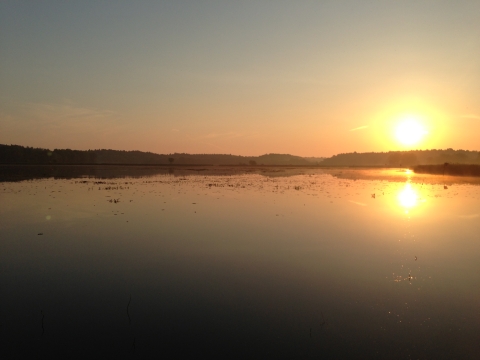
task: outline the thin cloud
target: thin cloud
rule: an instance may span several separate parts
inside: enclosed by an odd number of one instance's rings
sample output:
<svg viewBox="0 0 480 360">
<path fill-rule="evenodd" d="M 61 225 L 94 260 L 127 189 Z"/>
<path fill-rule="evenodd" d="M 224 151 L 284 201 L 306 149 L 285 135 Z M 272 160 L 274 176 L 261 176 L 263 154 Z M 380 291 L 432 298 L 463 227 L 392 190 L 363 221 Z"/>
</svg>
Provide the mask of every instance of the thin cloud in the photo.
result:
<svg viewBox="0 0 480 360">
<path fill-rule="evenodd" d="M 461 115 L 460 118 L 473 119 L 480 119 L 480 115 L 470 114 L 464 114 L 466 115 Z"/>
<path fill-rule="evenodd" d="M 30 128 L 35 131 L 42 129 L 43 132 L 52 132 L 60 136 L 64 136 L 81 133 L 95 132 L 96 133 L 109 134 L 125 127 L 121 114 L 115 112 L 110 110 L 82 107 L 69 102 L 62 103 L 30 103 L 23 106 L 19 112 L 18 117 L 22 116 L 27 120 L 22 122 L 22 126 Z"/>
<path fill-rule="evenodd" d="M 363 203 L 350 200 L 351 203 L 361 206 L 366 206 L 368 205 Z"/>
<path fill-rule="evenodd" d="M 252 74 L 248 72 L 238 72 L 233 71 L 225 72 L 220 71 L 208 72 L 202 72 L 172 71 L 172 70 L 159 67 L 154 67 L 152 70 L 153 73 L 160 73 L 162 77 L 167 76 L 172 79 L 192 80 L 202 82 L 243 85 L 256 85 L 276 83 L 291 84 L 319 84 L 318 80 L 314 78 L 293 72 L 285 72 L 279 75 L 275 72 L 261 74 Z"/>
<path fill-rule="evenodd" d="M 353 129 L 348 130 L 350 131 L 354 131 L 361 130 L 368 128 L 368 127 L 366 124 L 365 126 L 361 126 Z"/>
<path fill-rule="evenodd" d="M 478 214 L 473 214 L 469 215 L 459 216 L 460 218 L 469 219 L 473 219 L 478 218 L 480 217 L 480 213 L 476 213 Z"/>
<path fill-rule="evenodd" d="M 215 148 L 217 150 L 219 150 L 223 152 L 225 150 L 222 147 L 212 143 L 202 143 L 205 145 Z"/>
<path fill-rule="evenodd" d="M 93 108 L 88 108 L 75 105 L 69 102 L 59 104 L 43 103 L 30 103 L 23 106 L 19 114 L 30 120 L 28 122 L 31 127 L 34 123 L 36 126 L 47 127 L 51 130 L 56 129 L 68 129 L 75 131 L 88 128 L 93 129 L 107 128 L 121 125 L 120 119 L 121 115 L 109 110 L 101 110 Z"/>
<path fill-rule="evenodd" d="M 102 143 L 107 139 L 111 139 L 125 137 L 129 128 L 129 124 L 125 122 L 125 118 L 120 114 L 107 109 L 80 106 L 70 101 L 64 101 L 60 103 L 35 103 L 19 104 L 10 110 L 8 114 L 0 114 L 0 122 L 2 122 L 2 136 L 4 132 L 8 137 L 18 142 L 26 142 L 38 147 L 78 147 L 82 136 L 85 143 L 94 146 L 98 143 Z"/>
<path fill-rule="evenodd" d="M 229 139 L 234 138 L 241 137 L 245 134 L 242 133 L 234 132 L 228 132 L 224 133 L 211 133 L 198 137 L 201 139 L 213 139 L 224 138 Z"/>
<path fill-rule="evenodd" d="M 116 115 L 113 111 L 105 110 L 100 110 L 81 107 L 76 106 L 69 103 L 63 104 L 34 103 L 33 103 L 29 103 L 25 107 L 32 115 L 36 115 L 41 118 L 58 120 L 82 118 L 82 121 L 86 119 L 92 119 L 96 120 L 102 118 L 108 118 Z"/>
</svg>

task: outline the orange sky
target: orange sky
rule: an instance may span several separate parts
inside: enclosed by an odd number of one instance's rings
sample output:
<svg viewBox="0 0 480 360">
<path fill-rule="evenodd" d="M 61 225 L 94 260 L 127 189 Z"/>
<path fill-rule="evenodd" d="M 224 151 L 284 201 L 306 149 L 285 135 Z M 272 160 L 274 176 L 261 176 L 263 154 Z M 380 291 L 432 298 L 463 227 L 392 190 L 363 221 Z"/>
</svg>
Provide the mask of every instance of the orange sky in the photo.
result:
<svg viewBox="0 0 480 360">
<path fill-rule="evenodd" d="M 446 148 L 480 150 L 480 1 L 385 2 L 381 1 L 263 2 L 227 4 L 223 2 L 165 2 L 161 4 L 103 4 L 91 3 L 61 4 L 57 2 L 27 3 L 7 1 L 0 3 L 0 143 L 50 148 L 96 149 L 107 148 L 168 153 L 176 152 L 257 155 L 274 152 L 308 156 L 329 156 L 337 153 L 409 149 Z M 420 142 L 405 147 L 394 137 L 397 123 L 410 117 L 421 123 L 426 133 Z"/>
</svg>

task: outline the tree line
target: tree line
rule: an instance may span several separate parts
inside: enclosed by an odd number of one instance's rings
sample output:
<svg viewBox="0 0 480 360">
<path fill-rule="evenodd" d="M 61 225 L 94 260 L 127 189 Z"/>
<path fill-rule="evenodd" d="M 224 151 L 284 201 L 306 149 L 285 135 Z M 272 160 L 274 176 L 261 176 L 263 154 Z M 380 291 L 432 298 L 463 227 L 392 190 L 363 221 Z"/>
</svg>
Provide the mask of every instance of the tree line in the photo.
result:
<svg viewBox="0 0 480 360">
<path fill-rule="evenodd" d="M 321 164 L 323 166 L 385 166 L 394 167 L 413 166 L 421 164 L 427 165 L 432 164 L 454 163 L 459 164 L 480 164 L 480 152 L 476 151 L 460 150 L 454 150 L 450 148 L 445 150 L 440 150 L 436 149 L 428 150 L 394 151 L 387 152 L 351 153 L 344 153 L 336 155 L 324 160 Z"/>
<path fill-rule="evenodd" d="M 175 165 L 265 165 L 312 165 L 311 162 L 301 157 L 287 154 L 267 154 L 260 156 L 253 157 L 225 154 L 189 154 L 185 153 L 165 154 L 157 154 L 149 152 L 113 150 L 108 149 L 86 150 L 56 149 L 52 150 L 14 145 L 4 145 L 0 144 L 0 164 L 114 164 Z"/>
<path fill-rule="evenodd" d="M 480 152 L 476 151 L 445 149 L 447 150 L 420 150 L 360 153 L 355 152 L 338 154 L 319 162 L 319 158 L 307 158 L 286 154 L 267 154 L 259 156 L 243 156 L 227 154 L 189 154 L 185 153 L 163 154 L 157 154 L 149 152 L 113 150 L 108 149 L 86 150 L 56 149 L 52 150 L 14 145 L 0 145 L 0 164 L 114 164 L 175 165 L 244 165 L 248 166 L 263 165 L 283 165 L 310 166 L 314 165 L 327 166 L 384 166 L 397 167 L 448 163 L 465 164 L 480 164 Z"/>
</svg>

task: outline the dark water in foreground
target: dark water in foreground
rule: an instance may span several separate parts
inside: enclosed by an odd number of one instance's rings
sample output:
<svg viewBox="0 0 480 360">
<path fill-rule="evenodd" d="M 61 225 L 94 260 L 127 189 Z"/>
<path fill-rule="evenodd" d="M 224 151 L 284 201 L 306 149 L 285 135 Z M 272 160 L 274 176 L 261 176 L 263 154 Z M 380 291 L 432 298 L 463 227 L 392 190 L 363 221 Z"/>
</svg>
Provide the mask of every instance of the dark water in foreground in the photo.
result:
<svg viewBox="0 0 480 360">
<path fill-rule="evenodd" d="M 6 181 L 0 183 L 0 358 L 106 358 L 202 358 L 303 358 L 476 359 L 480 357 L 480 185 L 475 179 L 417 175 L 398 169 L 363 170 L 272 168 L 254 171 L 222 168 L 145 171 L 121 166 L 116 173 L 75 170 L 71 175 L 31 175 L 34 180 Z"/>
</svg>

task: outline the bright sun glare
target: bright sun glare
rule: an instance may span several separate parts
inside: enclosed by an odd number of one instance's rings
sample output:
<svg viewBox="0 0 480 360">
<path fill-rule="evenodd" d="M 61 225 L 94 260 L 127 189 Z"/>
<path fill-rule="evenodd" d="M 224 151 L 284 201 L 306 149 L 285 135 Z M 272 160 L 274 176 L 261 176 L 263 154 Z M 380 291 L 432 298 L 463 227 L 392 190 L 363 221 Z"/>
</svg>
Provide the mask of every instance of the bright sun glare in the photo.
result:
<svg viewBox="0 0 480 360">
<path fill-rule="evenodd" d="M 403 207 L 408 209 L 416 206 L 418 201 L 418 196 L 416 192 L 412 188 L 410 184 L 411 183 L 406 183 L 404 188 L 403 189 L 398 195 L 398 199 L 400 203 Z"/>
<path fill-rule="evenodd" d="M 395 130 L 395 135 L 399 142 L 405 146 L 409 146 L 414 145 L 421 141 L 423 137 L 428 133 L 423 126 L 414 118 L 410 117 L 411 118 L 406 118 L 401 121 L 397 126 Z"/>
</svg>

